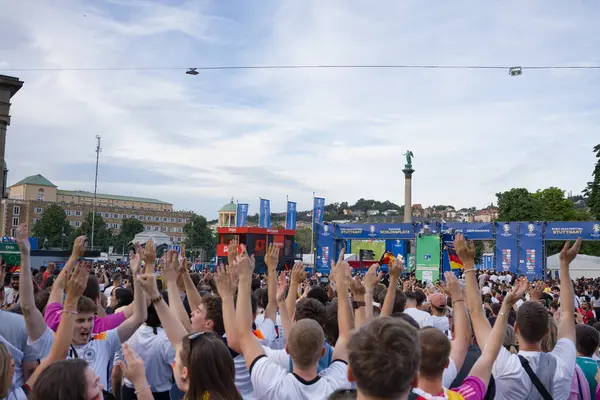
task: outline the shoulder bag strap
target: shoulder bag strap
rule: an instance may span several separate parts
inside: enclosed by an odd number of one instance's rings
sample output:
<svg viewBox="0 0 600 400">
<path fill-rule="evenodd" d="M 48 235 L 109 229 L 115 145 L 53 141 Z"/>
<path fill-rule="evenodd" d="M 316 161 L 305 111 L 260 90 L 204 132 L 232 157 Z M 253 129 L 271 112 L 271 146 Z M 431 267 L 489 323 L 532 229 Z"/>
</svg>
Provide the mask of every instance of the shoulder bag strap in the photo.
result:
<svg viewBox="0 0 600 400">
<path fill-rule="evenodd" d="M 553 400 L 551 395 L 544 386 L 538 377 L 532 369 L 527 359 L 520 355 L 519 354 L 519 359 L 525 371 L 540 394 L 544 400 Z"/>
</svg>

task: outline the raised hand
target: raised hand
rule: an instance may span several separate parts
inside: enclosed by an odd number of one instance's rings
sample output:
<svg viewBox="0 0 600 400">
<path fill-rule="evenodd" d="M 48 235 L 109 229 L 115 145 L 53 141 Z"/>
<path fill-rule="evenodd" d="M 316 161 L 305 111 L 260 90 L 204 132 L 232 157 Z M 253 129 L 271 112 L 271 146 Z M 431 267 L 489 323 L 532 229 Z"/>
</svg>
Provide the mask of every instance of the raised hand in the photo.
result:
<svg viewBox="0 0 600 400">
<path fill-rule="evenodd" d="M 238 243 L 236 240 L 232 240 L 229 242 L 228 251 L 228 265 L 231 266 L 234 264 L 237 258 L 238 254 Z"/>
<path fill-rule="evenodd" d="M 475 246 L 473 241 L 471 240 L 468 245 L 463 235 L 457 232 L 454 239 L 454 247 L 457 254 L 461 260 L 465 263 L 474 263 L 475 257 Z"/>
<path fill-rule="evenodd" d="M 87 238 L 85 235 L 81 235 L 83 236 L 80 236 L 75 239 L 72 251 L 72 256 L 76 259 L 78 259 L 84 256 L 85 252 L 85 248 L 87 244 Z"/>
<path fill-rule="evenodd" d="M 15 238 L 18 244 L 21 251 L 21 252 L 25 252 L 29 253 L 31 248 L 31 246 L 28 238 L 27 229 L 27 223 L 23 223 L 18 226 L 18 227 L 16 231 L 16 238 Z"/>
<path fill-rule="evenodd" d="M 335 266 L 335 280 L 338 285 L 342 284 L 342 282 L 346 282 L 347 284 L 346 276 L 347 278 L 347 267 L 345 266 L 349 265 L 344 261 L 345 251 L 345 249 L 342 249 L 338 258 L 337 262 Z"/>
<path fill-rule="evenodd" d="M 522 277 L 517 279 L 511 292 L 510 291 L 504 299 L 510 306 L 514 305 L 517 301 L 523 297 L 529 287 L 528 277 Z"/>
<path fill-rule="evenodd" d="M 140 271 L 142 259 L 142 250 L 141 246 L 138 242 L 136 245 L 136 252 L 130 251 L 130 267 L 132 274 L 134 278 Z"/>
<path fill-rule="evenodd" d="M 279 256 L 280 248 L 274 243 L 270 243 L 267 250 L 265 257 L 265 262 L 270 270 L 276 270 L 279 260 Z"/>
<path fill-rule="evenodd" d="M 231 273 L 232 266 L 218 266 L 214 275 L 218 293 L 220 297 L 233 296 L 237 286 L 237 283 Z"/>
<path fill-rule="evenodd" d="M 143 250 L 144 270 L 144 274 L 149 272 L 154 273 L 155 271 L 156 252 L 156 248 L 153 240 L 151 239 L 146 242 Z"/>
<path fill-rule="evenodd" d="M 581 237 L 578 237 L 573 246 L 570 246 L 570 242 L 566 241 L 560 253 L 559 257 L 561 262 L 565 262 L 569 264 L 574 260 L 578 253 L 581 247 L 582 241 Z"/>
<path fill-rule="evenodd" d="M 540 300 L 543 292 L 545 288 L 543 281 L 537 281 L 539 282 L 535 282 L 535 286 L 529 291 L 531 301 L 536 301 Z"/>
<path fill-rule="evenodd" d="M 446 282 L 446 289 L 448 294 L 454 299 L 461 297 L 462 291 L 460 284 L 456 275 L 452 272 L 445 272 L 444 274 Z"/>
<path fill-rule="evenodd" d="M 297 261 L 294 265 L 292 271 L 292 278 L 291 276 L 292 281 L 298 283 L 303 282 L 306 278 L 307 274 L 304 267 L 303 263 L 301 261 Z"/>
<path fill-rule="evenodd" d="M 66 292 L 67 297 L 72 299 L 76 301 L 81 297 L 87 286 L 89 272 L 87 268 L 83 263 L 79 263 L 76 267 L 74 271 L 69 278 L 66 287 Z M 66 270 L 65 273 L 66 276 Z"/>
<path fill-rule="evenodd" d="M 390 274 L 391 276 L 396 278 L 400 277 L 402 272 L 404 269 L 404 264 L 403 260 L 399 257 L 393 260 L 389 265 Z"/>
<path fill-rule="evenodd" d="M 165 280 L 169 282 L 176 282 L 179 275 L 179 271 L 180 265 L 179 267 L 178 253 L 174 250 L 169 250 L 164 257 L 164 267 L 162 273 Z"/>
<path fill-rule="evenodd" d="M 254 271 L 254 266 L 249 257 L 246 250 L 245 246 L 242 246 L 242 251 L 237 257 L 234 263 L 237 269 L 238 273 L 240 279 L 251 279 Z"/>
<path fill-rule="evenodd" d="M 118 361 L 124 376 L 130 381 L 132 382 L 136 390 L 143 390 L 147 385 L 144 362 L 134 350 L 125 342 L 122 347 L 123 355 L 126 362 Z"/>
<path fill-rule="evenodd" d="M 366 292 L 366 288 L 365 287 L 361 281 L 360 278 L 356 277 L 352 278 L 351 276 L 347 276 L 348 284 L 350 288 L 351 291 L 355 297 L 360 296 L 364 296 Z"/>
<path fill-rule="evenodd" d="M 279 281 L 277 293 L 277 302 L 280 303 L 285 303 L 286 299 L 286 294 L 287 284 L 286 275 L 283 271 L 279 276 Z"/>
<path fill-rule="evenodd" d="M 380 280 L 383 276 L 383 272 L 380 272 L 378 276 L 377 271 L 378 267 L 379 269 L 379 264 L 374 264 L 370 266 L 364 278 L 363 283 L 367 291 L 371 291 L 372 292 L 377 285 Z"/>
</svg>

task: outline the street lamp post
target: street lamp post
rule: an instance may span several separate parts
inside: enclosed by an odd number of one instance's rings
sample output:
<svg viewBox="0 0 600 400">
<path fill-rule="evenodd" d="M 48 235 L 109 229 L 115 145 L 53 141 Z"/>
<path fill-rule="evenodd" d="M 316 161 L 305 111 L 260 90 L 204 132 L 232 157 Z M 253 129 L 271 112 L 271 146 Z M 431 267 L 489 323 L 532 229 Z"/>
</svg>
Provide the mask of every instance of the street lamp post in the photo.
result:
<svg viewBox="0 0 600 400">
<path fill-rule="evenodd" d="M 98 135 L 96 135 L 97 144 L 96 148 L 97 158 L 96 156 L 95 177 L 94 195 L 93 202 L 92 224 L 91 239 L 91 245 L 92 251 L 94 248 L 94 239 L 95 225 L 96 207 L 97 187 L 98 177 L 99 155 L 101 151 L 101 146 L 100 148 L 101 141 L 101 137 Z"/>
</svg>

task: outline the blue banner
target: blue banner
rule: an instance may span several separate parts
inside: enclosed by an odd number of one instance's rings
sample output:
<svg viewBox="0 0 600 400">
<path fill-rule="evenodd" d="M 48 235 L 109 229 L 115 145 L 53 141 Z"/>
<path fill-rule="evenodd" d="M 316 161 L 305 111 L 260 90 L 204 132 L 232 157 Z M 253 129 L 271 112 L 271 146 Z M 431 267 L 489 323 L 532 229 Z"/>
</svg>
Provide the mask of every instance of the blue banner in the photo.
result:
<svg viewBox="0 0 600 400">
<path fill-rule="evenodd" d="M 407 251 L 406 240 L 396 239 L 387 239 L 386 242 L 386 251 L 392 253 L 396 258 L 399 255 L 401 255 L 405 261 L 405 265 L 406 263 Z"/>
<path fill-rule="evenodd" d="M 499 272 L 509 272 L 517 274 L 519 265 L 518 260 L 518 253 L 519 249 L 518 244 L 518 223 L 514 222 L 506 223 L 499 222 L 495 223 L 496 229 L 495 270 Z"/>
<path fill-rule="evenodd" d="M 264 228 L 271 228 L 271 219 L 270 204 L 270 200 L 260 198 L 260 202 L 259 223 L 259 227 Z"/>
<path fill-rule="evenodd" d="M 296 202 L 287 201 L 287 205 L 286 218 L 286 222 L 285 229 L 291 230 L 295 230 L 296 228 L 296 216 L 297 218 Z"/>
<path fill-rule="evenodd" d="M 546 240 L 559 240 L 563 241 L 568 240 L 576 240 L 579 236 L 584 240 L 600 240 L 600 222 L 547 222 L 545 228 L 545 234 Z"/>
<path fill-rule="evenodd" d="M 462 266 L 455 265 L 454 270 L 452 267 L 452 261 L 457 259 L 456 253 L 453 249 L 454 234 L 442 234 L 441 241 L 442 239 L 442 272 L 454 272 L 459 277 L 461 270 Z"/>
<path fill-rule="evenodd" d="M 375 224 L 371 225 L 357 224 L 335 224 L 335 233 L 336 239 L 364 239 L 368 240 L 375 239 L 414 239 L 415 231 L 414 226 L 409 223 L 405 223 L 401 224 Z"/>
<path fill-rule="evenodd" d="M 476 266 L 479 269 L 487 270 L 491 270 L 494 269 L 494 254 L 483 254 L 482 257 L 482 262 Z"/>
<path fill-rule="evenodd" d="M 465 236 L 467 240 L 493 240 L 493 223 L 471 223 L 451 222 L 447 222 L 441 225 L 444 231 L 454 230 L 454 233 L 461 233 Z"/>
<path fill-rule="evenodd" d="M 236 227 L 242 227 L 246 226 L 248 213 L 248 204 L 237 203 L 236 222 Z"/>
<path fill-rule="evenodd" d="M 315 225 L 322 224 L 324 215 L 325 199 L 323 198 L 318 197 L 314 197 L 313 212 L 313 222 Z"/>
<path fill-rule="evenodd" d="M 543 231 L 541 223 L 527 223 L 521 222 L 519 225 L 519 273 L 528 277 L 530 281 L 534 279 L 542 279 L 544 275 L 543 274 L 543 239 L 542 235 Z"/>
<path fill-rule="evenodd" d="M 330 261 L 336 259 L 335 250 L 335 243 L 333 226 L 328 224 L 317 224 L 317 229 L 316 258 L 315 262 L 316 270 L 323 273 L 329 272 L 330 268 Z M 343 246 L 343 242 L 341 240 L 339 244 Z"/>
</svg>

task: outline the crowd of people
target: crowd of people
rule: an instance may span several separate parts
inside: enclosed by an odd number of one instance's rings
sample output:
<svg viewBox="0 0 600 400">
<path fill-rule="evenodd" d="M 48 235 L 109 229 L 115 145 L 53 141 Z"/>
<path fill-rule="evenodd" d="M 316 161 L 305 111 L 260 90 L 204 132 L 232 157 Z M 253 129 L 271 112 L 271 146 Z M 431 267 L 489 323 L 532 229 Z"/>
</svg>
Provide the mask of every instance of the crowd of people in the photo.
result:
<svg viewBox="0 0 600 400">
<path fill-rule="evenodd" d="M 84 261 L 86 237 L 76 238 L 71 256 L 61 270 L 51 263 L 45 270 L 31 270 L 26 225 L 19 226 L 16 237 L 21 253 L 21 266 L 15 271 L 0 270 L 4 289 L 0 291 L 0 398 L 14 400 L 188 399 L 201 400 L 269 399 L 277 400 L 316 399 L 498 399 L 502 400 L 539 399 L 600 399 L 598 364 L 600 297 L 600 281 L 587 279 L 572 280 L 568 268 L 580 249 L 581 240 L 563 246 L 559 279 L 533 282 L 509 274 L 475 270 L 475 247 L 458 233 L 453 244 L 464 266 L 462 279 L 448 272 L 439 283 L 420 282 L 405 272 L 401 257 L 391 260 L 385 275 L 376 264 L 363 274 L 356 274 L 344 260 L 344 253 L 332 265 L 327 281 L 309 275 L 300 262 L 288 271 L 278 271 L 280 249 L 272 243 L 265 253 L 266 275 L 255 274 L 255 257 L 232 241 L 227 261 L 214 271 L 192 272 L 185 257 L 172 250 L 158 260 L 152 240 L 131 253 L 128 264 L 100 265 Z"/>
</svg>

